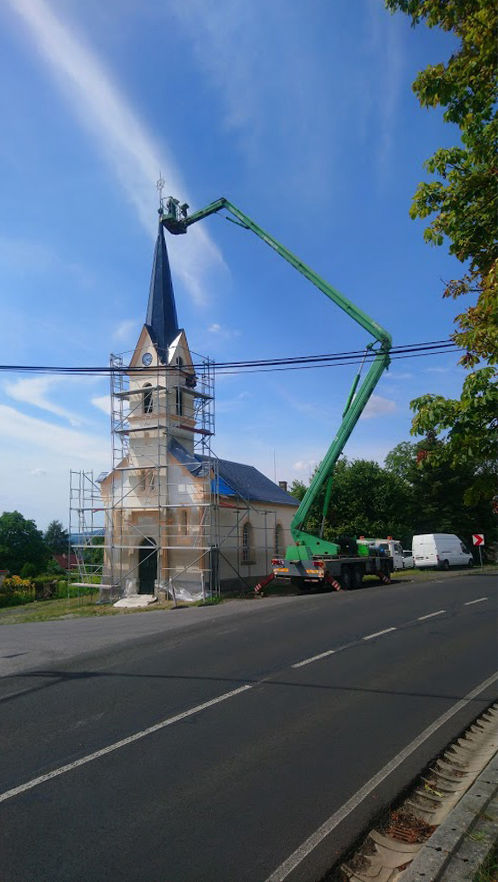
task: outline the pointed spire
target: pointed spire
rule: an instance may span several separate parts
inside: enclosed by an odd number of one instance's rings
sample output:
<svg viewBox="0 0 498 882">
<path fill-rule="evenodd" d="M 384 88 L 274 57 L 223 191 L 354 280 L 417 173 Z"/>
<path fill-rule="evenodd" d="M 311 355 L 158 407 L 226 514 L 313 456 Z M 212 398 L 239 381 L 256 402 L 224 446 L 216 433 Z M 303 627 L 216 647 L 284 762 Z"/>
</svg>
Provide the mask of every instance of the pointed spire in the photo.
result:
<svg viewBox="0 0 498 882">
<path fill-rule="evenodd" d="M 146 319 L 146 325 L 162 361 L 166 360 L 168 347 L 179 332 L 175 301 L 168 255 L 162 225 L 160 222 L 155 248 Z"/>
</svg>

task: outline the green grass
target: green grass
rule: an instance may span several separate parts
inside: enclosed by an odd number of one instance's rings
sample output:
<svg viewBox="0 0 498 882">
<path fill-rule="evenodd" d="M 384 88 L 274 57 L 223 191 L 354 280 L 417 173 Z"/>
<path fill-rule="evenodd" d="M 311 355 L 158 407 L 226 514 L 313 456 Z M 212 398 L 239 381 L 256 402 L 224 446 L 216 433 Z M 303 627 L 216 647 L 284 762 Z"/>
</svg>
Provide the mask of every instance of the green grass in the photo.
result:
<svg viewBox="0 0 498 882">
<path fill-rule="evenodd" d="M 101 605 L 97 603 L 99 593 L 88 596 L 39 601 L 7 610 L 0 610 L 0 625 L 9 625 L 25 623 L 84 617 L 97 617 L 113 615 L 128 615 L 137 612 L 171 609 L 174 605 L 170 602 L 158 603 L 139 609 L 117 609 L 109 604 Z"/>
<path fill-rule="evenodd" d="M 495 844 L 494 848 L 491 850 L 486 859 L 473 878 L 472 882 L 498 882 L 498 844 Z"/>
</svg>

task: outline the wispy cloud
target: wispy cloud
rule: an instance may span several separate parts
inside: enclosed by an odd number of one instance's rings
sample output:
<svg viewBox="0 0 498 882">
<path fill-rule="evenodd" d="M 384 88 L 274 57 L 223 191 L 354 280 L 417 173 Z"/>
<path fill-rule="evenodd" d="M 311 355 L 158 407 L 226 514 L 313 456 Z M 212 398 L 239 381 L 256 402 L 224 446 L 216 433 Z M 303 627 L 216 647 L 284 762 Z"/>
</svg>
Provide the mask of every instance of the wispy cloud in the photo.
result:
<svg viewBox="0 0 498 882">
<path fill-rule="evenodd" d="M 109 395 L 104 395 L 91 398 L 91 404 L 105 413 L 105 414 L 110 415 L 111 411 L 111 400 Z"/>
<path fill-rule="evenodd" d="M 113 332 L 112 336 L 115 341 L 120 342 L 127 342 L 136 339 L 138 330 L 140 326 L 138 321 L 133 319 L 124 319 L 118 323 Z"/>
<path fill-rule="evenodd" d="M 108 443 L 107 439 L 65 427 L 46 421 L 28 416 L 15 408 L 5 405 L 0 405 L 0 434 L 2 441 L 7 439 L 23 446 L 28 446 L 36 450 L 40 456 L 40 450 L 47 451 L 60 457 L 66 462 L 81 461 L 88 465 L 99 461 L 106 464 Z"/>
<path fill-rule="evenodd" d="M 48 395 L 51 390 L 62 382 L 60 377 L 32 377 L 21 379 L 11 383 L 6 383 L 4 388 L 7 395 L 17 401 L 34 406 L 68 420 L 72 426 L 77 426 L 81 425 L 82 421 L 81 417 L 72 411 L 62 407 L 49 399 Z"/>
<path fill-rule="evenodd" d="M 371 94 L 370 108 L 375 112 L 377 123 L 373 130 L 378 132 L 376 158 L 381 176 L 388 173 L 392 151 L 394 127 L 401 94 L 404 63 L 403 42 L 400 17 L 388 17 L 382 5 L 370 3 L 367 6 L 368 14 L 370 49 L 373 63 L 379 65 L 378 59 L 381 59 L 377 77 L 372 77 L 370 87 L 375 87 L 375 93 Z"/>
<path fill-rule="evenodd" d="M 170 191 L 190 201 L 179 171 L 169 150 L 159 146 L 126 100 L 98 57 L 84 42 L 81 36 L 64 23 L 44 0 L 8 0 L 15 11 L 23 20 L 41 56 L 52 70 L 58 86 L 68 99 L 71 110 L 91 134 L 128 199 L 134 206 L 141 224 L 151 235 L 156 231 L 155 193 L 154 185 L 161 169 Z M 205 300 L 203 279 L 211 267 L 222 262 L 221 253 L 201 226 L 195 226 L 180 246 L 173 244 L 176 258 L 175 269 L 194 299 L 198 302 Z"/>
<path fill-rule="evenodd" d="M 228 339 L 240 336 L 241 332 L 237 329 L 233 329 L 215 322 L 207 328 L 208 333 L 213 335 L 219 338 Z"/>
<path fill-rule="evenodd" d="M 364 420 L 366 419 L 370 419 L 392 413 L 396 410 L 396 406 L 395 402 L 382 396 L 372 395 L 368 402 L 364 411 L 360 419 Z"/>
</svg>

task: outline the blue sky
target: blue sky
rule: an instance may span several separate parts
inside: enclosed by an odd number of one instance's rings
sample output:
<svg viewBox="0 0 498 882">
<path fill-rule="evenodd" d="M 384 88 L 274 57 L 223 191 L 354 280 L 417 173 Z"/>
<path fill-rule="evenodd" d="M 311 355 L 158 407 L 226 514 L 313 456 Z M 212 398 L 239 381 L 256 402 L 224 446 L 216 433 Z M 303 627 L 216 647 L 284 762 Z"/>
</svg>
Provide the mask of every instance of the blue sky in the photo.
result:
<svg viewBox="0 0 498 882">
<path fill-rule="evenodd" d="M 132 350 L 144 321 L 157 219 L 156 181 L 161 170 L 166 190 L 197 209 L 224 194 L 391 332 L 395 345 L 446 338 L 462 305 L 440 299 L 444 281 L 462 270 L 443 248 L 433 249 L 422 241 L 423 224 L 409 220 L 410 198 L 423 175 L 422 162 L 439 146 L 456 142 L 457 130 L 442 122 L 441 112 L 421 110 L 410 86 L 419 69 L 449 57 L 452 37 L 423 27 L 412 29 L 406 16 L 387 14 L 380 0 L 251 0 L 85 0 L 5 0 L 0 9 L 1 140 L 0 305 L 2 364 L 107 365 L 110 352 Z M 315 354 L 361 348 L 369 340 L 364 332 L 256 238 L 216 216 L 193 227 L 185 237 L 167 237 L 179 316 L 193 350 L 220 360 Z M 12 375 L 0 377 L 0 511 L 17 509 L 43 527 L 55 517 L 67 524 L 69 468 L 105 470 L 110 462 L 109 418 L 106 412 L 107 381 L 93 378 Z M 277 479 L 307 479 L 334 436 L 355 368 L 333 368 L 220 377 L 217 383 L 215 451 L 222 457 L 248 462 Z M 346 447 L 347 456 L 382 459 L 395 444 L 409 438 L 410 399 L 427 391 L 456 396 L 463 380 L 455 355 L 395 361 Z"/>
</svg>

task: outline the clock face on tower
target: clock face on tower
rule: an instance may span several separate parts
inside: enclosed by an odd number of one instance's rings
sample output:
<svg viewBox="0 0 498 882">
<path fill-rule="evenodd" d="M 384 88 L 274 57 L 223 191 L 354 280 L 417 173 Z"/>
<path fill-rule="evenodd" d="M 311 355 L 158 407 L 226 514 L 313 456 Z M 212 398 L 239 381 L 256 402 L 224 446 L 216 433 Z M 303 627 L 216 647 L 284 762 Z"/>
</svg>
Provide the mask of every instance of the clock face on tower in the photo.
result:
<svg viewBox="0 0 498 882">
<path fill-rule="evenodd" d="M 152 362 L 152 354 L 148 352 L 146 352 L 142 357 L 142 364 L 146 366 L 149 366 Z"/>
</svg>

